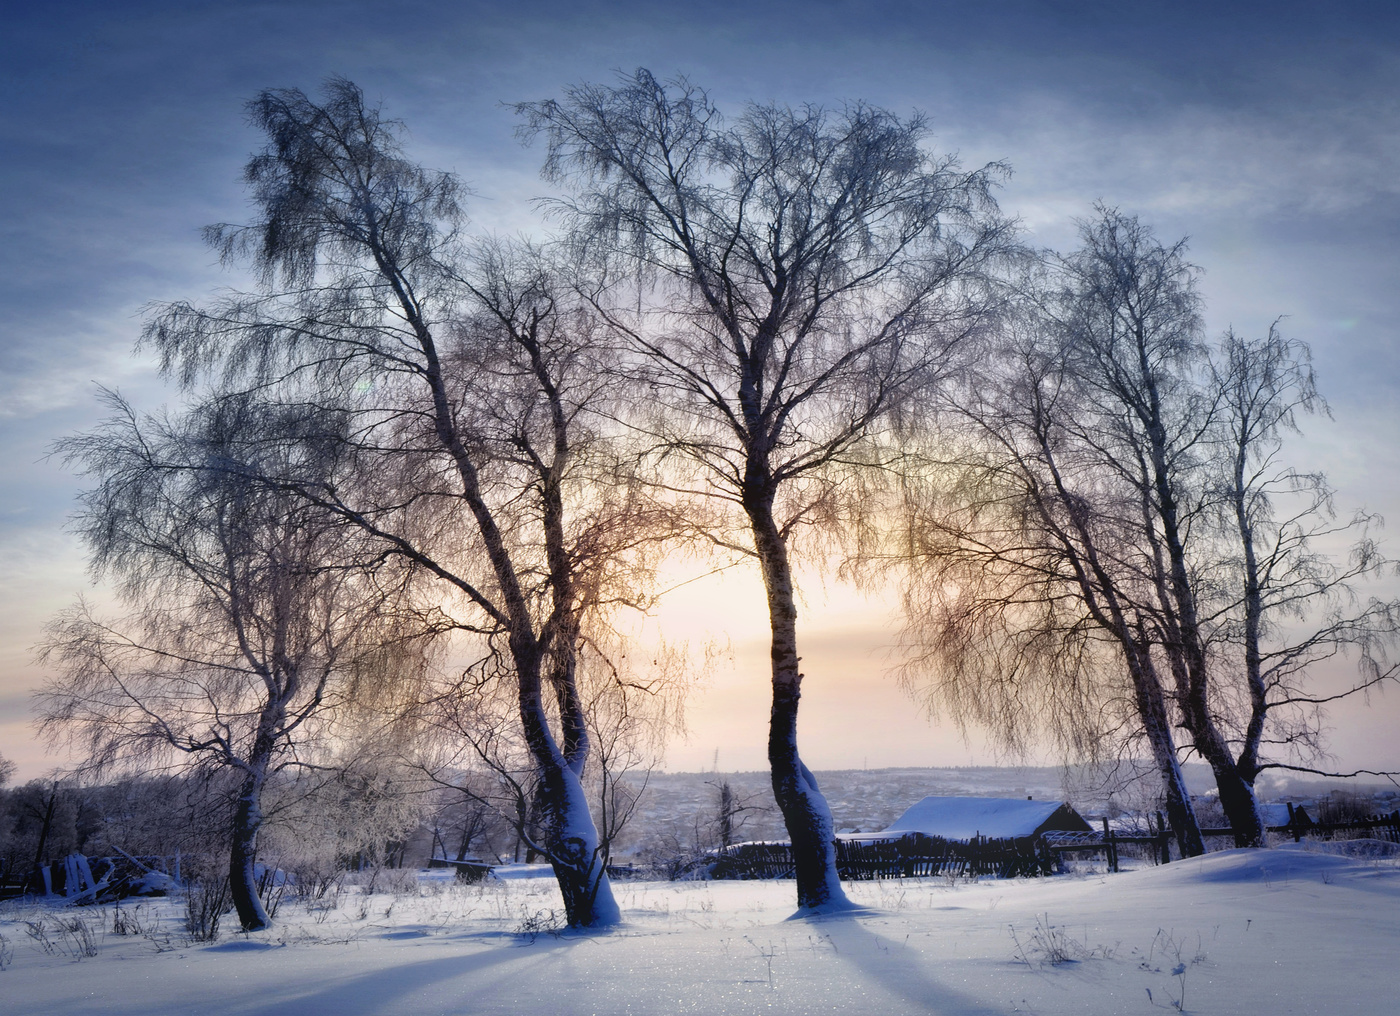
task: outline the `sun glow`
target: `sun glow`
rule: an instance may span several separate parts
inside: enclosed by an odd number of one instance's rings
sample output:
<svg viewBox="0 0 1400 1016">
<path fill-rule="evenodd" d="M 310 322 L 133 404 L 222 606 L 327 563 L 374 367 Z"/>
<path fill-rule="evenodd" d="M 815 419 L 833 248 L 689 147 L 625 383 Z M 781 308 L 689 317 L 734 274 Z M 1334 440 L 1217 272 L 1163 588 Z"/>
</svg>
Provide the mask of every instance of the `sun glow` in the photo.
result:
<svg viewBox="0 0 1400 1016">
<path fill-rule="evenodd" d="M 832 570 L 798 569 L 798 645 L 805 677 L 798 740 L 804 759 L 812 769 L 841 769 L 986 763 L 992 756 L 980 736 L 966 742 L 954 728 L 933 722 L 903 689 L 892 672 L 899 661 L 897 645 L 900 624 L 896 590 L 888 588 L 869 593 L 830 577 Z M 743 564 L 713 573 L 692 562 L 674 562 L 664 568 L 657 586 L 669 590 L 635 633 L 640 645 L 669 645 L 687 653 L 694 678 L 685 707 L 685 730 L 670 740 L 664 766 L 668 771 L 698 771 L 717 767 L 724 772 L 767 769 L 766 745 L 770 692 L 768 613 L 758 570 Z"/>
</svg>

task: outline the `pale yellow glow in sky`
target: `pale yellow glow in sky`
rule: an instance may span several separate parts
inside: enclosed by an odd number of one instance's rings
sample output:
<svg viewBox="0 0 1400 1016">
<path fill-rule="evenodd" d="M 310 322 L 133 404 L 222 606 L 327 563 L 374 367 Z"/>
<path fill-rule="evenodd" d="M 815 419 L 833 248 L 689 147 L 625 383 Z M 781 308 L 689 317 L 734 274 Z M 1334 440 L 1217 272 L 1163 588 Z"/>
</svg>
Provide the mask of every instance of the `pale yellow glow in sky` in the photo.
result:
<svg viewBox="0 0 1400 1016">
<path fill-rule="evenodd" d="M 867 596 L 846 583 L 824 579 L 816 570 L 799 570 L 799 650 L 805 677 L 799 723 L 799 750 L 812 769 L 945 765 L 995 764 L 983 738 L 975 735 L 970 746 L 950 724 L 933 725 L 891 674 L 898 625 L 893 594 Z M 755 567 L 743 565 L 694 581 L 664 596 L 652 620 L 671 643 L 688 643 L 697 662 L 707 641 L 722 651 L 701 676 L 686 705 L 686 735 L 672 738 L 665 757 L 668 771 L 694 771 L 712 768 L 718 748 L 721 771 L 766 770 L 766 739 L 770 697 L 768 617 L 761 580 Z"/>
</svg>

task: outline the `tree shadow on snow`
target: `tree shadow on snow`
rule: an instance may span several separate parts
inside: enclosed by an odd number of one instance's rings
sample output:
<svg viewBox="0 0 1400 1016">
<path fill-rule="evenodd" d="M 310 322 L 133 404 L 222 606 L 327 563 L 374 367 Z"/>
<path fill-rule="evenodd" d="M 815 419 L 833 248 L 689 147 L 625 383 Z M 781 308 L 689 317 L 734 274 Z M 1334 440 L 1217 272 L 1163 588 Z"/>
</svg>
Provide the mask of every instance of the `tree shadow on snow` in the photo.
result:
<svg viewBox="0 0 1400 1016">
<path fill-rule="evenodd" d="M 441 1011 L 442 995 L 423 997 L 434 985 L 458 979 L 462 985 L 453 1001 L 469 1013 L 473 999 L 494 994 L 495 981 L 484 981 L 482 975 L 493 967 L 510 962 L 534 966 L 547 961 L 552 953 L 567 945 L 562 941 L 539 942 L 532 950 L 494 949 L 467 955 L 456 955 L 377 967 L 362 974 L 276 999 L 253 996 L 246 999 L 229 999 L 225 1013 L 264 1016 L 307 1016 L 310 1012 L 350 1016 L 404 1012 Z M 513 980 L 529 977 L 528 969 L 516 969 L 505 975 Z"/>
<path fill-rule="evenodd" d="M 880 911 L 861 906 L 829 913 L 794 915 L 794 919 L 809 921 L 821 927 L 833 942 L 838 960 L 859 970 L 869 982 L 882 985 L 892 993 L 902 997 L 925 1012 L 950 1016 L 1004 1016 L 1005 1009 L 953 988 L 934 978 L 920 954 L 889 943 L 862 925 L 859 918 L 880 915 Z"/>
</svg>

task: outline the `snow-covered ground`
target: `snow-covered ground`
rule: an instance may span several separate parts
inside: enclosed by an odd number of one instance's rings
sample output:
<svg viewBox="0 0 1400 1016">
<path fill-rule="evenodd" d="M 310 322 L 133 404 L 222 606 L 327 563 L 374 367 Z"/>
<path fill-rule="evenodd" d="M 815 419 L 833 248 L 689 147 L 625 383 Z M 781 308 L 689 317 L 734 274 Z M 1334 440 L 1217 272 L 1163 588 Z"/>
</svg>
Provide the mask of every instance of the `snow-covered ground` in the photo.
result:
<svg viewBox="0 0 1400 1016">
<path fill-rule="evenodd" d="M 190 944 L 179 931 L 179 900 L 123 904 L 124 923 L 134 918 L 149 934 L 115 934 L 112 908 L 61 908 L 11 902 L 0 908 L 6 967 L 0 974 L 0 1012 L 17 1016 L 105 1014 L 294 1014 L 301 1016 L 477 1014 L 819 1013 L 1058 1014 L 1089 1016 L 1160 1011 L 1211 1014 L 1387 1014 L 1400 1007 L 1400 860 L 1367 855 L 1367 841 L 1354 841 L 1351 857 L 1300 848 L 1219 852 L 1200 859 L 1124 872 L 1003 881 L 918 880 L 847 884 L 861 910 L 838 917 L 792 920 L 794 890 L 790 882 L 624 882 L 616 885 L 626 924 L 607 934 L 559 934 L 544 930 L 561 907 L 549 878 L 516 877 L 470 886 L 430 877 L 404 895 L 344 893 L 334 908 L 284 904 L 275 931 L 251 937 L 228 933 L 214 944 Z M 59 921 L 86 921 L 96 955 L 84 957 L 80 932 L 61 933 Z M 44 929 L 36 939 L 25 921 Z"/>
</svg>

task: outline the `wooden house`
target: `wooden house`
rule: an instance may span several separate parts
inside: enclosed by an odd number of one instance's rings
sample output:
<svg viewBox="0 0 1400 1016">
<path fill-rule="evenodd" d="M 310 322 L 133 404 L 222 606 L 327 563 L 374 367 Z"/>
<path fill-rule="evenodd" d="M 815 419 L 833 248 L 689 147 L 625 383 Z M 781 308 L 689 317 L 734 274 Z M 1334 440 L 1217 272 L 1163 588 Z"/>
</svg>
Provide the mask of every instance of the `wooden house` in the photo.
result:
<svg viewBox="0 0 1400 1016">
<path fill-rule="evenodd" d="M 1068 803 L 1014 798 L 998 798 L 929 796 L 910 807 L 886 829 L 872 833 L 845 834 L 840 838 L 853 842 L 880 842 L 914 834 L 954 841 L 969 841 L 979 836 L 989 839 L 1024 839 L 1036 837 L 1048 832 L 1089 832 L 1092 828 Z"/>
</svg>

